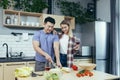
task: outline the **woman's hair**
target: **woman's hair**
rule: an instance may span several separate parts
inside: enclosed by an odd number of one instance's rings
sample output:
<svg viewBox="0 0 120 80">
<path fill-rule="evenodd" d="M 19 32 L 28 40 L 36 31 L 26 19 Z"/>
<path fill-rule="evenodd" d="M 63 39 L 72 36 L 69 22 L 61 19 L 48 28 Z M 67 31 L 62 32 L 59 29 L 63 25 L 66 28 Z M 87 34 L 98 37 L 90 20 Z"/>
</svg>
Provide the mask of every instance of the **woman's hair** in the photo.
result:
<svg viewBox="0 0 120 80">
<path fill-rule="evenodd" d="M 70 21 L 66 20 L 63 20 L 60 24 L 60 25 L 64 24 L 68 26 L 69 28 L 68 34 L 70 37 L 74 37 L 73 36 L 72 30 L 70 25 Z"/>
</svg>

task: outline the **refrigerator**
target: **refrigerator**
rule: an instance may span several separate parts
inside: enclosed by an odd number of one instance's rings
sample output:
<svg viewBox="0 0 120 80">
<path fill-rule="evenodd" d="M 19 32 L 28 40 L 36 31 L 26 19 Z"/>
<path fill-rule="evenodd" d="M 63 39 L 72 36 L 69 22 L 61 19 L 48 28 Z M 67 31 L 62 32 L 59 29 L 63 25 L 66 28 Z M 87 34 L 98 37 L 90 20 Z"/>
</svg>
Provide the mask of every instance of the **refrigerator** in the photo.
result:
<svg viewBox="0 0 120 80">
<path fill-rule="evenodd" d="M 109 24 L 107 22 L 101 21 L 94 21 L 96 22 L 92 22 L 84 24 L 81 28 L 82 38 L 81 36 L 82 46 L 90 46 L 91 48 L 91 52 L 93 63 L 96 63 L 96 70 L 104 72 L 108 72 L 109 68 Z"/>
<path fill-rule="evenodd" d="M 95 25 L 96 26 L 95 29 L 95 42 L 96 40 L 95 48 L 96 46 L 95 55 L 94 59 L 95 57 L 95 61 L 97 65 L 96 70 L 105 71 L 103 72 L 108 72 L 109 68 L 109 27 L 108 23 L 104 22 L 96 22 Z"/>
</svg>

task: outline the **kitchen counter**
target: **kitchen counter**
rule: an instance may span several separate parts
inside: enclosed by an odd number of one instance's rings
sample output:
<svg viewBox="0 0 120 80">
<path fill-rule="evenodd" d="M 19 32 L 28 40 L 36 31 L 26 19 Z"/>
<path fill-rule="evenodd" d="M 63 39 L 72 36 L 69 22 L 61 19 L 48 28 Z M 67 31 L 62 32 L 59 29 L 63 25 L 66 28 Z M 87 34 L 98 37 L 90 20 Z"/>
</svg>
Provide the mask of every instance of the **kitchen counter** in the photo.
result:
<svg viewBox="0 0 120 80">
<path fill-rule="evenodd" d="M 35 61 L 35 57 L 25 57 L 21 58 L 0 58 L 0 63 L 3 62 L 16 62 L 29 61 Z M 87 56 L 74 56 L 74 59 L 87 59 L 85 58 L 89 59 L 91 57 Z"/>
<path fill-rule="evenodd" d="M 86 76 L 84 77 L 77 77 L 76 75 L 77 71 L 73 71 L 69 73 L 64 73 L 61 78 L 60 80 L 114 80 L 115 78 L 115 80 L 120 78 L 120 77 L 106 73 L 94 70 L 95 71 L 92 71 L 94 75 L 91 77 Z M 32 76 L 25 78 L 19 78 L 19 77 L 15 79 L 20 80 L 45 80 L 44 76 L 30 77 Z"/>
<path fill-rule="evenodd" d="M 21 58 L 0 58 L 0 62 L 4 63 L 5 62 L 16 62 L 29 61 L 35 61 L 35 58 L 33 57 L 25 57 Z"/>
</svg>

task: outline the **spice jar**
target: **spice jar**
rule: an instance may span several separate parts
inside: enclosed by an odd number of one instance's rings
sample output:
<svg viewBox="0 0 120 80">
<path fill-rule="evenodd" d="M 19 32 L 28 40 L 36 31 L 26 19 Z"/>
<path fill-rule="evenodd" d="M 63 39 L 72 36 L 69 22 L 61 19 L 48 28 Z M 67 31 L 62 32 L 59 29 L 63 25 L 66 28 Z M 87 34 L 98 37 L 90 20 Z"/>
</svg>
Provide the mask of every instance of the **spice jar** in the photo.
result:
<svg viewBox="0 0 120 80">
<path fill-rule="evenodd" d="M 7 16 L 6 18 L 6 22 L 5 23 L 7 24 L 11 24 L 11 20 L 10 16 Z"/>
</svg>

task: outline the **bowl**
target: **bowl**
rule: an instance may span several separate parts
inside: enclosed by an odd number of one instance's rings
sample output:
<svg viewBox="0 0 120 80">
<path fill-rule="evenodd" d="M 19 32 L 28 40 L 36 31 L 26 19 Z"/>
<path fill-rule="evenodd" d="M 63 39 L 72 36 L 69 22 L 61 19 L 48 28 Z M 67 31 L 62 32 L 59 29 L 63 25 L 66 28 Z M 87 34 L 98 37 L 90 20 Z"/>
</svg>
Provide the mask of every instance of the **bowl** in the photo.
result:
<svg viewBox="0 0 120 80">
<path fill-rule="evenodd" d="M 62 72 L 67 73 L 71 72 L 71 68 L 67 67 L 62 67 L 61 70 Z"/>
<path fill-rule="evenodd" d="M 45 80 L 61 80 L 62 74 L 61 70 L 59 69 L 61 68 L 55 68 L 53 69 L 48 70 L 50 71 L 45 71 L 44 74 Z"/>
<path fill-rule="evenodd" d="M 86 70 L 93 70 L 96 66 L 96 64 L 92 63 L 80 63 L 79 66 L 81 69 Z"/>
</svg>

